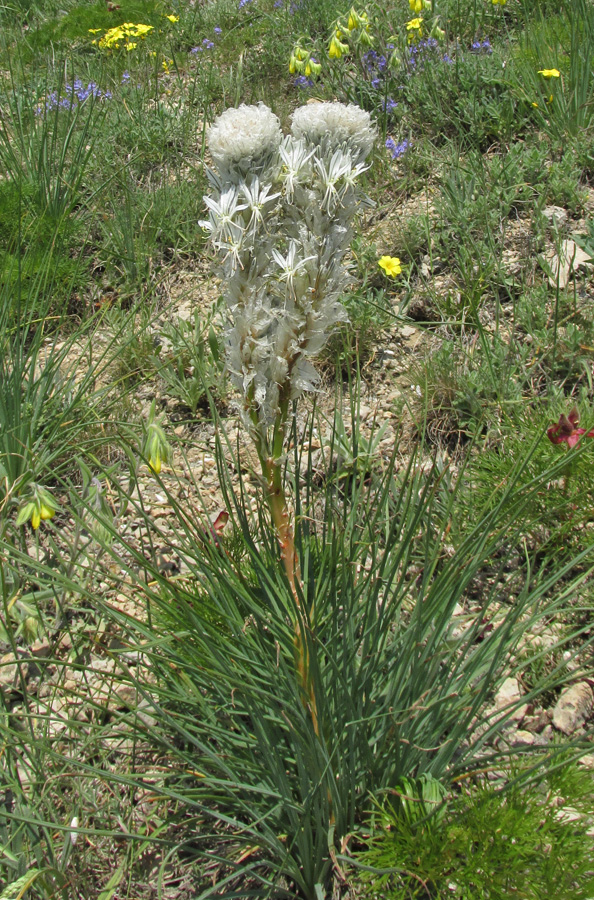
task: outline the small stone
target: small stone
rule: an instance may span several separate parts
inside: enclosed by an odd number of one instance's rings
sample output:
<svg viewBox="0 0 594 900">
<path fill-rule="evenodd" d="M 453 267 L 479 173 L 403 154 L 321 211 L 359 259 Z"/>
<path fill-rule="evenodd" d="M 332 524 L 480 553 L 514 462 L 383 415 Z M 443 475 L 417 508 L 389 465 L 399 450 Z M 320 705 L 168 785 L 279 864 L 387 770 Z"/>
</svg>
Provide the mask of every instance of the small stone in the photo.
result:
<svg viewBox="0 0 594 900">
<path fill-rule="evenodd" d="M 519 701 L 522 695 L 517 679 L 509 677 L 505 679 L 495 696 L 495 707 L 499 710 Z"/>
<path fill-rule="evenodd" d="M 17 676 L 17 666 L 14 660 L 14 656 L 12 653 L 8 653 L 0 658 L 0 685 L 13 685 Z"/>
<path fill-rule="evenodd" d="M 567 735 L 571 735 L 582 726 L 591 715 L 594 702 L 594 696 L 591 686 L 586 682 L 581 682 L 571 686 L 562 693 L 553 710 L 553 724 L 556 729 Z"/>
<path fill-rule="evenodd" d="M 520 746 L 530 746 L 535 744 L 536 740 L 536 736 L 531 732 L 524 730 L 517 730 L 511 737 L 511 745 L 515 747 Z"/>
<path fill-rule="evenodd" d="M 543 210 L 543 215 L 552 226 L 561 227 L 567 222 L 568 216 L 567 211 L 560 207 L 552 205 L 547 207 Z"/>
</svg>

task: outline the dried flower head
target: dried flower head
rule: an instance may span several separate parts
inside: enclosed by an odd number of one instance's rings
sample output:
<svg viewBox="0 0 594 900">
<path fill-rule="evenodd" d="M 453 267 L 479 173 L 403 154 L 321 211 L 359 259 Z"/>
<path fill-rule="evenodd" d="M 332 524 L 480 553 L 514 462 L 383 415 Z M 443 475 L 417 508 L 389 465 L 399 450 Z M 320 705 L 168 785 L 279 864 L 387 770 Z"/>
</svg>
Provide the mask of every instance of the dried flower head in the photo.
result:
<svg viewBox="0 0 594 900">
<path fill-rule="evenodd" d="M 371 122 L 370 114 L 352 103 L 348 105 L 338 102 L 306 104 L 295 111 L 292 117 L 292 134 L 299 139 L 304 139 L 309 145 L 317 145 L 326 153 L 343 146 L 350 151 L 355 162 L 362 162 L 371 151 L 376 137 L 376 131 Z"/>
<path fill-rule="evenodd" d="M 256 105 L 245 105 L 225 110 L 215 121 L 208 134 L 208 146 L 221 178 L 237 182 L 246 178 L 248 174 L 252 177 L 261 172 L 268 166 L 278 149 L 282 138 L 282 134 L 279 120 L 269 108 L 262 103 Z"/>
</svg>

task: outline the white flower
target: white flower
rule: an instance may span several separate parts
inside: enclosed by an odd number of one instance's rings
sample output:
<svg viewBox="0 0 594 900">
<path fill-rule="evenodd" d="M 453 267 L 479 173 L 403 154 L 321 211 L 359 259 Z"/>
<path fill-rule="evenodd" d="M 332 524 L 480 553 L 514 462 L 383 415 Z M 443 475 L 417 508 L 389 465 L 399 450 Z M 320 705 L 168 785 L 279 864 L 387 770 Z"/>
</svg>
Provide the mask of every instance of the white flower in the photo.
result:
<svg viewBox="0 0 594 900">
<path fill-rule="evenodd" d="M 294 297 L 295 293 L 295 278 L 306 274 L 304 267 L 306 262 L 317 257 L 311 255 L 301 259 L 298 254 L 298 245 L 295 241 L 291 241 L 289 247 L 286 257 L 274 248 L 271 251 L 272 257 L 281 270 L 280 279 L 286 281 L 288 289 Z"/>
<path fill-rule="evenodd" d="M 265 230 L 263 214 L 265 205 L 269 204 L 280 196 L 280 191 L 270 195 L 271 185 L 262 185 L 258 178 L 254 178 L 249 187 L 244 182 L 241 186 L 241 191 L 246 201 L 247 206 L 241 208 L 248 208 L 251 212 L 251 217 L 247 227 L 249 231 L 256 231 L 259 226 L 262 226 Z"/>
<path fill-rule="evenodd" d="M 227 109 L 216 119 L 208 134 L 208 144 L 210 152 L 221 176 L 237 183 L 248 176 L 257 174 L 269 165 L 279 147 L 282 137 L 279 119 L 262 103 L 251 106 L 243 104 L 237 108 Z"/>
<path fill-rule="evenodd" d="M 304 141 L 296 140 L 290 136 L 286 137 L 279 149 L 282 165 L 279 175 L 284 184 L 286 199 L 291 203 L 296 185 L 303 183 L 311 174 L 311 161 L 316 149 L 308 149 Z"/>
<path fill-rule="evenodd" d="M 237 213 L 247 208 L 239 203 L 239 192 L 234 186 L 221 193 L 218 201 L 204 195 L 204 201 L 209 210 L 209 220 L 200 220 L 199 225 L 211 232 L 211 238 L 217 247 L 219 241 L 240 240 L 244 227 L 233 219 Z"/>
<path fill-rule="evenodd" d="M 307 104 L 297 109 L 292 115 L 292 133 L 296 138 L 305 140 L 308 144 L 319 145 L 323 151 L 331 152 L 344 144 L 351 152 L 355 162 L 361 162 L 369 155 L 376 137 L 376 131 L 367 112 L 352 103 L 348 105 L 337 102 Z"/>
<path fill-rule="evenodd" d="M 321 208 L 331 212 L 330 205 L 334 199 L 339 200 L 336 186 L 341 179 L 351 174 L 352 170 L 352 158 L 350 154 L 337 149 L 332 156 L 328 163 L 323 159 L 316 158 L 315 163 L 325 193 L 321 203 Z"/>
</svg>

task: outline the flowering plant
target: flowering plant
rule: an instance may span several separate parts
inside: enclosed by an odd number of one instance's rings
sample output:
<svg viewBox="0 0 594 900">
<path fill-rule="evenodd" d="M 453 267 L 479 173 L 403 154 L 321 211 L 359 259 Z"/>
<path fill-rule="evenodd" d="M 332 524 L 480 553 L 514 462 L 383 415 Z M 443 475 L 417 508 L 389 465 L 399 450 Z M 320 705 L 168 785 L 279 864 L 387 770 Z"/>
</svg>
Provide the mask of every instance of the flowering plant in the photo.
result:
<svg viewBox="0 0 594 900">
<path fill-rule="evenodd" d="M 368 113 L 353 105 L 323 102 L 301 107 L 293 114 L 291 134 L 283 137 L 278 118 L 262 103 L 224 111 L 209 132 L 208 143 L 217 171 L 208 173 L 214 192 L 205 198 L 210 217 L 202 223 L 220 257 L 228 315 L 226 334 L 227 368 L 241 398 L 240 411 L 257 450 L 283 565 L 295 604 L 294 641 L 297 678 L 305 707 L 310 711 L 314 729 L 319 734 L 318 714 L 309 669 L 308 654 L 301 617 L 308 616 L 306 628 L 311 628 L 312 611 L 305 612 L 299 562 L 282 476 L 285 439 L 293 402 L 318 386 L 319 376 L 311 360 L 322 348 L 337 322 L 348 318 L 339 298 L 350 280 L 343 261 L 351 241 L 353 216 L 369 201 L 358 185 L 376 136 Z"/>
</svg>

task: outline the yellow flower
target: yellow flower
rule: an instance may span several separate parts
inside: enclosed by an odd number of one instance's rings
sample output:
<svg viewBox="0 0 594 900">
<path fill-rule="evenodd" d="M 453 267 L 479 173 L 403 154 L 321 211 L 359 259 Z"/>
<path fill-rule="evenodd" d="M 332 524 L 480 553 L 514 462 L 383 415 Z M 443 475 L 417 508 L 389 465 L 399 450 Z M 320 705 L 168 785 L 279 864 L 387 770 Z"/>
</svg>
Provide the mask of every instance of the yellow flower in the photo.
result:
<svg viewBox="0 0 594 900">
<path fill-rule="evenodd" d="M 41 520 L 47 520 L 52 518 L 55 514 L 55 510 L 47 505 L 45 505 L 42 501 L 40 508 L 39 513 Z"/>
<path fill-rule="evenodd" d="M 506 5 L 507 0 L 492 0 L 492 4 L 495 5 L 499 5 L 503 6 Z"/>
<path fill-rule="evenodd" d="M 21 526 L 30 520 L 33 529 L 37 530 L 42 520 L 48 520 L 53 518 L 59 507 L 57 503 L 47 489 L 37 484 L 32 484 L 30 497 L 22 503 L 17 516 L 16 525 Z"/>
<path fill-rule="evenodd" d="M 348 53 L 349 49 L 348 45 L 341 42 L 336 35 L 331 38 L 329 49 L 329 57 L 339 59 L 343 55 Z"/>
<path fill-rule="evenodd" d="M 415 30 L 421 30 L 423 21 L 423 17 L 418 17 L 411 20 L 406 23 L 406 27 L 408 31 Z"/>
<path fill-rule="evenodd" d="M 88 29 L 88 32 L 92 34 L 96 34 L 102 31 L 102 29 L 101 28 L 98 28 L 94 29 Z"/>
<path fill-rule="evenodd" d="M 137 42 L 128 42 L 126 45 L 126 46 L 127 51 L 130 51 L 136 48 L 137 46 Z"/>
<path fill-rule="evenodd" d="M 422 11 L 424 5 L 422 0 L 409 0 L 409 3 L 411 11 L 418 14 Z"/>
<path fill-rule="evenodd" d="M 179 21 L 179 16 L 176 16 L 172 14 L 164 16 L 170 21 L 170 22 L 175 23 L 178 21 Z"/>
<path fill-rule="evenodd" d="M 135 32 L 136 36 L 143 37 L 147 34 L 153 29 L 153 25 L 137 24 L 135 27 L 136 31 Z"/>
<path fill-rule="evenodd" d="M 537 72 L 547 79 L 552 78 L 559 78 L 560 74 L 559 70 L 554 68 L 550 69 L 546 69 L 540 70 Z"/>
<path fill-rule="evenodd" d="M 402 270 L 399 257 L 382 256 L 379 261 L 378 264 L 384 271 L 387 276 L 394 277 L 401 274 Z"/>
<path fill-rule="evenodd" d="M 148 461 L 148 465 L 153 472 L 158 475 L 160 473 L 162 466 L 160 453 L 157 449 Z"/>
<path fill-rule="evenodd" d="M 538 103 L 536 102 L 532 102 L 532 104 L 531 104 L 533 108 L 538 108 Z"/>
</svg>

